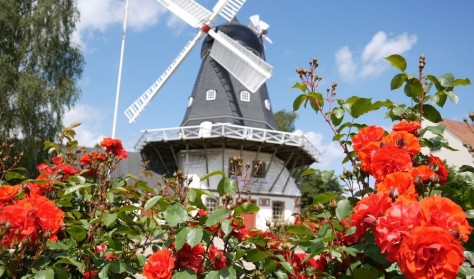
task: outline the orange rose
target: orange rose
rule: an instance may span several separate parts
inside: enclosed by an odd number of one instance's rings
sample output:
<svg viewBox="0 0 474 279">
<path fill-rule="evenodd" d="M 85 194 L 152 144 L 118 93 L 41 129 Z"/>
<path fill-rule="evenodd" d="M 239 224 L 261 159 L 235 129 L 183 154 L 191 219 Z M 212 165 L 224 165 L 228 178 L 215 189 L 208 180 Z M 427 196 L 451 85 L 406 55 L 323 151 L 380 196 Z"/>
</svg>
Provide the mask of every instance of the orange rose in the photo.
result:
<svg viewBox="0 0 474 279">
<path fill-rule="evenodd" d="M 7 203 L 17 196 L 19 192 L 22 188 L 23 187 L 19 185 L 13 186 L 5 185 L 0 187 L 0 206 L 5 205 L 3 204 Z"/>
<path fill-rule="evenodd" d="M 447 231 L 438 227 L 429 227 L 421 226 L 413 229 L 409 235 L 403 240 L 397 255 L 397 261 L 406 278 L 410 279 L 447 278 L 456 278 L 461 264 L 464 262 L 463 249 L 459 242 Z"/>
<path fill-rule="evenodd" d="M 410 154 L 406 151 L 402 149 L 395 147 L 388 146 L 384 146 L 372 152 L 371 157 L 371 175 L 378 181 L 382 181 L 387 174 L 395 172 L 409 172 L 412 168 L 412 162 Z"/>
<path fill-rule="evenodd" d="M 376 142 L 379 143 L 383 139 L 385 131 L 383 128 L 372 125 L 373 126 L 368 126 L 360 129 L 357 134 L 353 137 L 352 142 L 353 148 L 356 152 L 362 148 L 368 144 L 372 142 Z"/>
<path fill-rule="evenodd" d="M 416 186 L 420 186 L 421 184 L 425 184 L 430 182 L 432 177 L 435 173 L 432 168 L 426 165 L 419 165 L 421 166 L 414 167 L 411 171 L 412 176 L 416 184 Z"/>
<path fill-rule="evenodd" d="M 167 250 L 159 250 L 150 256 L 143 268 L 143 275 L 148 279 L 170 279 L 172 276 L 172 272 L 175 266 L 174 259 L 171 251 Z"/>
<path fill-rule="evenodd" d="M 419 139 L 412 134 L 409 133 L 405 131 L 393 131 L 387 135 L 382 141 L 385 145 L 395 147 L 401 148 L 401 149 L 405 150 L 413 156 L 420 152 L 421 148 L 419 141 Z"/>
<path fill-rule="evenodd" d="M 394 124 L 392 128 L 393 131 L 405 131 L 410 133 L 416 135 L 418 134 L 418 130 L 422 127 L 421 126 L 420 122 L 416 121 L 401 121 L 401 122 Z"/>
<path fill-rule="evenodd" d="M 384 180 L 376 184 L 376 188 L 377 192 L 387 193 L 393 200 L 417 201 L 417 194 L 413 180 L 412 176 L 408 173 L 400 172 L 396 172 L 387 175 Z"/>
<path fill-rule="evenodd" d="M 100 145 L 105 148 L 107 153 L 111 153 L 118 157 L 119 158 L 126 159 L 128 156 L 127 152 L 123 149 L 123 146 L 121 140 L 117 139 L 108 138 L 104 138 L 102 142 L 100 142 Z"/>
<path fill-rule="evenodd" d="M 428 163 L 435 172 L 439 177 L 440 181 L 439 180 L 440 185 L 444 185 L 446 182 L 449 174 L 448 170 L 440 158 L 436 156 L 430 154 L 428 159 Z"/>
<path fill-rule="evenodd" d="M 437 226 L 442 228 L 451 233 L 459 239 L 465 242 L 468 240 L 470 232 L 472 229 L 467 220 L 467 216 L 460 206 L 448 198 L 436 196 L 426 197 L 420 201 L 422 218 L 421 223 L 423 225 Z"/>
</svg>

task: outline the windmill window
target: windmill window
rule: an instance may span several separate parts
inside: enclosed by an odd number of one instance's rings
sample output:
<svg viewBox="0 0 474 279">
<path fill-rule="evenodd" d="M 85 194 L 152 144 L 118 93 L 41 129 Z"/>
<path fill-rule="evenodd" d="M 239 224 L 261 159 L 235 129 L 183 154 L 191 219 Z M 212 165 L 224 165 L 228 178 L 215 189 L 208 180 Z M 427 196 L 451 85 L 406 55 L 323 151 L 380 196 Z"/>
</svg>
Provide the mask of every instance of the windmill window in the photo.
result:
<svg viewBox="0 0 474 279">
<path fill-rule="evenodd" d="M 268 110 L 272 109 L 271 108 L 271 105 L 269 99 L 265 99 L 264 104 L 265 108 Z"/>
<path fill-rule="evenodd" d="M 193 96 L 189 97 L 188 102 L 188 107 L 190 107 L 191 106 L 193 101 L 193 97 L 191 97 Z"/>
<path fill-rule="evenodd" d="M 213 198 L 206 198 L 205 202 L 206 208 L 207 206 L 207 211 L 210 213 L 214 211 L 216 209 L 217 205 L 217 200 Z"/>
<path fill-rule="evenodd" d="M 245 90 L 242 90 L 240 93 L 240 97 L 241 101 L 250 102 L 250 92 Z"/>
<path fill-rule="evenodd" d="M 282 201 L 273 201 L 272 206 L 272 217 L 273 221 L 284 221 L 284 202 Z"/>
<path fill-rule="evenodd" d="M 206 100 L 215 100 L 216 98 L 216 90 L 211 89 L 207 91 L 206 94 Z"/>
<path fill-rule="evenodd" d="M 256 160 L 255 159 L 252 164 L 254 168 L 254 177 L 257 178 L 263 178 L 265 177 L 266 169 L 266 165 L 264 161 Z"/>
<path fill-rule="evenodd" d="M 233 157 L 235 158 L 229 158 L 229 177 L 236 176 L 240 176 L 242 175 L 243 161 L 241 158 L 237 158 Z"/>
</svg>

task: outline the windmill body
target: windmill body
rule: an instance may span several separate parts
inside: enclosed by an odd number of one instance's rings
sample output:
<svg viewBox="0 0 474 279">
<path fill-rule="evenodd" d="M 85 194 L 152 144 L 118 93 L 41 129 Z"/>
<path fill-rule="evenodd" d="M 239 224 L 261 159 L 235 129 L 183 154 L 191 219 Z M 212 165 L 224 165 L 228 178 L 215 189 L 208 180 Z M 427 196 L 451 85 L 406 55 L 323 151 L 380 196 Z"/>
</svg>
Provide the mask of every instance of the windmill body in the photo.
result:
<svg viewBox="0 0 474 279">
<path fill-rule="evenodd" d="M 251 198 L 260 208 L 259 212 L 245 217 L 246 225 L 250 228 L 255 227 L 265 229 L 267 221 L 276 221 L 289 222 L 298 206 L 301 194 L 291 174 L 295 169 L 312 164 L 317 160 L 319 152 L 303 135 L 277 131 L 266 84 L 262 83 L 254 90 L 248 89 L 249 80 L 229 71 L 229 67 L 235 70 L 241 66 L 232 64 L 235 53 L 227 56 L 218 53 L 213 55 L 213 51 L 219 52 L 215 44 L 222 44 L 221 37 L 238 45 L 237 49 L 243 49 L 264 62 L 264 51 L 259 34 L 250 28 L 234 21 L 214 27 L 202 42 L 201 55 L 202 63 L 192 92 L 187 104 L 187 110 L 179 127 L 171 128 L 152 129 L 144 131 L 135 148 L 140 151 L 143 160 L 148 162 L 149 169 L 157 174 L 170 176 L 179 169 L 193 178 L 192 187 L 208 190 L 217 194 L 217 186 L 221 177 L 212 177 L 201 182 L 199 178 L 214 171 L 221 171 L 237 181 L 239 188 L 251 191 Z M 252 170 L 257 165 L 257 172 L 249 171 L 245 177 L 245 167 L 240 174 L 234 171 L 239 164 L 244 165 L 249 164 Z M 204 197 L 204 201 L 210 211 L 216 207 L 221 201 Z"/>
</svg>

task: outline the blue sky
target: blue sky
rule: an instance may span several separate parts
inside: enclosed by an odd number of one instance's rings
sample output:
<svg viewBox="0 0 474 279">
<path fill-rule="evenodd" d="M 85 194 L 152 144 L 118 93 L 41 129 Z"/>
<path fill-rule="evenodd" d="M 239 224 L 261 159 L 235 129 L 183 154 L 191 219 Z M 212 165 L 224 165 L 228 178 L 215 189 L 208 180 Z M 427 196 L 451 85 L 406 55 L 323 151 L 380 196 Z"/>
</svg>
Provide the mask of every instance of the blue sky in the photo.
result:
<svg viewBox="0 0 474 279">
<path fill-rule="evenodd" d="M 250 16 L 257 14 L 271 26 L 267 32 L 274 44 L 266 44 L 266 59 L 273 67 L 273 75 L 267 82 L 273 111 L 292 110 L 292 102 L 299 92 L 291 87 L 299 80 L 294 70 L 298 67 L 307 67 L 310 59 L 317 56 L 320 64 L 318 74 L 324 77 L 320 88 L 322 92 L 333 82 L 338 82 L 337 97 L 344 99 L 354 95 L 381 100 L 389 98 L 397 102 L 407 102 L 402 91 L 389 91 L 390 80 L 397 72 L 382 58 L 395 53 L 404 55 L 408 62 L 408 72 L 416 74 L 419 54 L 424 53 L 427 58 L 427 73 L 438 75 L 451 72 L 457 77 L 474 79 L 474 21 L 472 17 L 474 2 L 466 0 L 453 1 L 427 0 L 374 1 L 260 0 L 247 0 L 237 16 L 241 23 L 248 24 Z M 124 112 L 165 70 L 189 40 L 193 38 L 196 31 L 176 17 L 171 15 L 155 0 L 129 0 L 129 8 L 116 132 L 116 137 L 122 140 L 127 149 L 131 150 L 144 129 L 166 128 L 177 127 L 182 121 L 200 64 L 199 44 L 170 79 L 135 123 L 129 124 Z M 66 115 L 64 123 L 82 122 L 78 131 L 78 139 L 82 145 L 93 145 L 112 133 L 112 129 L 122 35 L 122 26 L 125 2 L 117 0 L 77 0 L 82 17 L 73 39 L 83 48 L 86 63 L 83 75 L 79 83 L 82 93 L 80 100 Z M 342 155 L 338 146 L 331 142 L 332 135 L 322 118 L 309 109 L 299 110 L 296 128 L 304 133 L 322 153 L 321 162 L 314 167 L 340 172 Z M 467 86 L 456 90 L 460 100 L 458 104 L 449 103 L 440 111 L 445 118 L 460 121 L 474 110 L 474 86 Z M 375 124 L 390 126 L 389 122 L 382 119 L 382 114 L 375 114 L 367 119 Z M 198 0 L 200 4 L 210 9 L 218 0 Z"/>
</svg>

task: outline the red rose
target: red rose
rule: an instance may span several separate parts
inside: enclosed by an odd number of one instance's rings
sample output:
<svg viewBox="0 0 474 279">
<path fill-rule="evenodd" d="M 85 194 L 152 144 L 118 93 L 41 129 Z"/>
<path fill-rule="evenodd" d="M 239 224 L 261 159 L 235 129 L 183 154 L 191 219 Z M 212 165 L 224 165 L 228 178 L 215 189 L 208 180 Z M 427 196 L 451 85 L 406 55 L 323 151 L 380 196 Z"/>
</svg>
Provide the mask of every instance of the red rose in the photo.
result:
<svg viewBox="0 0 474 279">
<path fill-rule="evenodd" d="M 200 244 L 198 244 L 192 248 L 189 244 L 185 243 L 183 247 L 177 252 L 176 257 L 176 261 L 179 268 L 188 268 L 192 270 L 197 274 L 202 273 L 204 268 L 202 264 L 204 259 L 205 248 Z"/>
<path fill-rule="evenodd" d="M 212 245 L 209 248 L 209 258 L 213 265 L 216 270 L 220 270 L 223 268 L 227 267 L 227 263 L 226 258 L 222 250 L 219 249 Z"/>
<path fill-rule="evenodd" d="M 127 152 L 123 149 L 123 146 L 121 140 L 117 139 L 108 138 L 104 138 L 102 142 L 99 144 L 103 147 L 106 148 L 106 152 L 114 154 L 118 158 L 124 159 L 128 157 L 128 156 Z"/>
<path fill-rule="evenodd" d="M 432 168 L 426 165 L 419 165 L 421 166 L 414 167 L 411 171 L 412 176 L 416 184 L 416 186 L 419 186 L 423 184 L 429 183 L 431 178 L 435 173 Z"/>
<path fill-rule="evenodd" d="M 84 279 L 90 279 L 94 278 L 94 276 L 100 271 L 98 270 L 91 270 L 84 273 Z"/>
<path fill-rule="evenodd" d="M 410 279 L 447 278 L 456 278 L 460 268 L 460 265 L 464 263 L 463 249 L 459 242 L 447 231 L 438 227 L 429 227 L 421 226 L 413 229 L 409 235 L 404 239 L 400 247 L 397 257 L 397 261 L 406 278 Z"/>
<path fill-rule="evenodd" d="M 356 227 L 356 232 L 352 235 L 344 237 L 344 242 L 351 244 L 356 242 L 360 240 L 365 234 L 368 228 L 374 226 L 378 218 L 384 214 L 385 210 L 389 208 L 391 203 L 390 199 L 387 194 L 381 193 L 373 194 L 375 193 L 371 193 L 359 201 L 354 208 L 353 213 L 351 217 L 350 225 Z"/>
<path fill-rule="evenodd" d="M 386 210 L 385 215 L 377 220 L 374 232 L 376 244 L 378 245 L 382 253 L 386 254 L 387 261 L 393 262 L 396 261 L 396 257 L 401 243 L 406 236 L 409 235 L 411 230 L 418 226 L 419 226 L 421 217 L 420 210 L 420 206 L 418 202 L 415 202 L 408 205 L 401 202 L 392 203 L 390 208 Z"/>
<path fill-rule="evenodd" d="M 143 268 L 142 273 L 147 279 L 170 279 L 172 276 L 172 272 L 175 266 L 174 258 L 170 250 L 159 250 L 150 256 L 145 264 Z"/>
</svg>

